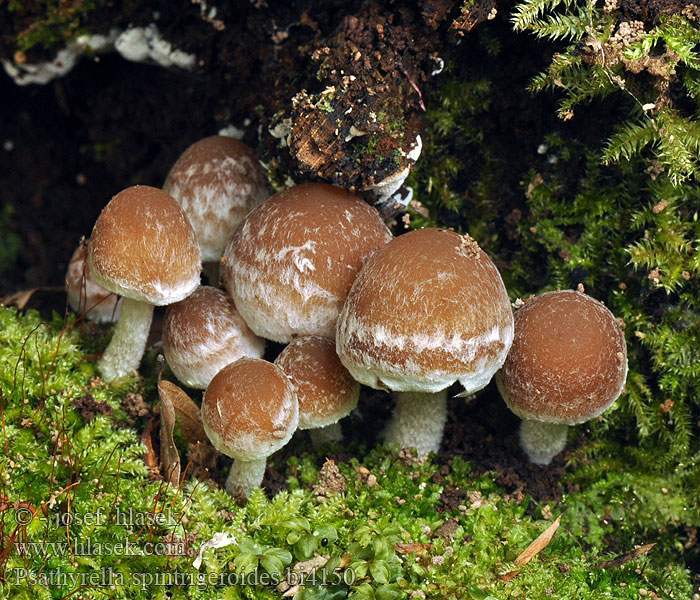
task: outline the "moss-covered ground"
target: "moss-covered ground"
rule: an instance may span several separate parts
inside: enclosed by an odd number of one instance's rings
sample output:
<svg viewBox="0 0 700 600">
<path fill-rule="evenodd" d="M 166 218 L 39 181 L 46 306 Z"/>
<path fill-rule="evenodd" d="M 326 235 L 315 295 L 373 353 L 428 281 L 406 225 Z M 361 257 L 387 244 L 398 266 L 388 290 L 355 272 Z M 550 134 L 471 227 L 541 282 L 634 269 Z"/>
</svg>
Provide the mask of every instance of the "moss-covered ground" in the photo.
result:
<svg viewBox="0 0 700 600">
<path fill-rule="evenodd" d="M 272 464 L 286 479 L 287 488 L 270 499 L 259 489 L 243 508 L 210 480 L 186 479 L 179 489 L 166 483 L 144 464 L 139 422 L 124 409 L 128 393 L 141 392 L 149 399 L 148 382 L 136 379 L 108 387 L 96 377 L 93 355 L 86 354 L 79 327 L 58 317 L 49 324 L 36 315 L 4 308 L 0 310 L 0 375 L 2 432 L 0 442 L 0 598 L 279 598 L 286 590 L 275 583 L 291 570 L 326 565 L 297 590 L 301 598 L 578 598 L 691 598 L 693 582 L 684 555 L 695 513 L 697 488 L 687 481 L 682 464 L 663 477 L 639 462 L 638 450 L 601 442 L 589 444 L 575 455 L 567 477 L 569 491 L 558 501 L 536 502 L 524 494 L 506 495 L 489 473 L 473 476 L 472 465 L 458 458 L 441 465 L 378 446 L 345 463 L 325 464 L 330 447 L 314 453 L 303 439 L 293 439 L 291 456 Z M 521 553 L 560 516 L 560 523 L 550 543 L 524 565 L 514 563 Z M 101 409 L 84 418 L 80 401 L 89 396 Z M 204 550 L 197 569 L 196 559 L 204 541 L 225 539 L 229 544 Z M 442 500 L 447 489 L 464 490 L 460 504 Z M 345 450 L 356 450 L 363 440 L 360 431 L 346 442 Z"/>
</svg>

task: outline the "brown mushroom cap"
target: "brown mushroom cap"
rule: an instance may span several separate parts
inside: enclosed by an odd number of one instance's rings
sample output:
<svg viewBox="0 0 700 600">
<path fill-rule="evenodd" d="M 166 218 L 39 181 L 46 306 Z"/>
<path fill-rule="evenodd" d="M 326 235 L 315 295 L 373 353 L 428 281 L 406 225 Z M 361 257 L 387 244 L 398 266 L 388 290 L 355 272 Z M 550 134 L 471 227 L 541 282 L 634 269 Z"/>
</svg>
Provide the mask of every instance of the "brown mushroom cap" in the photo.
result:
<svg viewBox="0 0 700 600">
<path fill-rule="evenodd" d="M 337 334 L 337 349 L 339 357 L 355 379 L 374 388 L 386 387 L 395 391 L 438 392 L 459 379 L 467 392 L 477 391 L 485 386 L 504 360 L 513 338 L 513 315 L 507 292 L 497 268 L 472 238 L 445 230 L 426 228 L 401 235 L 379 250 L 368 260 L 352 286 L 338 321 Z"/>
<path fill-rule="evenodd" d="M 109 323 L 118 321 L 120 310 L 121 300 L 119 296 L 97 284 L 92 277 L 89 266 L 86 262 L 87 254 L 85 245 L 81 243 L 71 257 L 66 274 L 66 284 L 69 302 L 71 309 L 80 314 L 84 312 L 87 319 L 100 323 Z"/>
<path fill-rule="evenodd" d="M 570 425 L 585 422 L 601 414 L 616 400 L 623 390 L 627 371 L 627 355 L 624 335 L 613 314 L 600 302 L 578 291 L 559 291 L 546 293 L 527 301 L 515 314 L 515 338 L 506 362 L 496 377 L 499 390 L 510 409 L 523 419 Z"/>
<path fill-rule="evenodd" d="M 348 415 L 357 405 L 359 396 L 360 384 L 354 380 L 342 364 L 336 353 L 334 340 L 319 336 L 303 336 L 293 339 L 274 361 L 290 378 L 296 390 L 299 407 L 299 429 L 308 429 L 324 427 L 331 424 Z"/>
<path fill-rule="evenodd" d="M 298 422 L 298 404 L 293 386 L 284 372 L 278 366 L 257 358 L 242 358 L 222 369 L 212 380 L 204 394 L 201 415 L 206 433 L 213 445 L 221 452 L 234 458 L 246 461 L 258 460 L 266 457 L 282 447 L 290 440 Z"/>
<path fill-rule="evenodd" d="M 287 342 L 297 335 L 321 335 L 333 338 L 336 319 L 352 282 L 366 258 L 391 239 L 391 234 L 376 210 L 357 197 L 331 185 L 316 183 L 309 183 L 296 186 L 275 194 L 251 212 L 231 237 L 222 259 L 222 280 L 240 312 L 253 331 L 262 337 L 279 342 Z"/>
<path fill-rule="evenodd" d="M 188 147 L 173 166 L 167 176 L 163 188 L 178 201 L 187 215 L 194 229 L 200 245 L 204 262 L 218 261 L 231 234 L 246 215 L 269 195 L 266 177 L 252 149 L 243 142 L 227 136 L 211 136 L 198 141 Z"/>
<path fill-rule="evenodd" d="M 88 258 L 92 276 L 99 285 L 122 296 L 156 305 L 164 305 L 179 301 L 189 295 L 199 284 L 201 264 L 199 247 L 193 229 L 179 204 L 167 193 L 159 189 L 147 186 L 132 186 L 115 195 L 100 214 L 94 226 L 88 249 Z"/>
<path fill-rule="evenodd" d="M 188 386 L 203 389 L 207 387 L 213 377 L 225 366 L 244 356 L 260 358 L 264 352 L 265 342 L 251 331 L 236 309 L 232 299 L 223 291 L 213 287 L 201 286 L 189 296 L 180 302 L 169 305 L 166 311 L 163 327 L 163 343 L 165 358 L 179 380 Z"/>
</svg>

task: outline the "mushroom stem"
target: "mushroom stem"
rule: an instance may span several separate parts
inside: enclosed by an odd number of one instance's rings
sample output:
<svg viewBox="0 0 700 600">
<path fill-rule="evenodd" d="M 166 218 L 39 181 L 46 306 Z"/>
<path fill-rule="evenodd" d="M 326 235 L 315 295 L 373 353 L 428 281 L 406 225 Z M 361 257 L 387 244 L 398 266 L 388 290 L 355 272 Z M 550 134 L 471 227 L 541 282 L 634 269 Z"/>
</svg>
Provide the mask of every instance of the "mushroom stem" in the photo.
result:
<svg viewBox="0 0 700 600">
<path fill-rule="evenodd" d="M 243 496 L 248 497 L 250 490 L 260 486 L 262 482 L 266 466 L 266 458 L 245 461 L 247 460 L 234 459 L 233 463 L 225 484 L 226 491 L 230 494 L 235 496 L 240 492 Z"/>
<path fill-rule="evenodd" d="M 396 404 L 392 418 L 386 430 L 386 442 L 390 444 L 398 444 L 400 448 L 415 447 L 419 456 L 431 452 L 437 453 L 440 447 L 444 425 L 447 417 L 447 389 L 435 393 L 413 392 L 399 392 L 395 394 Z"/>
<path fill-rule="evenodd" d="M 521 446 L 529 458 L 532 463 L 545 466 L 549 464 L 554 456 L 563 450 L 566 444 L 568 425 L 555 423 L 550 423 L 533 420 L 523 420 L 520 429 L 520 440 Z"/>
<path fill-rule="evenodd" d="M 310 429 L 309 432 L 313 447 L 317 447 L 326 444 L 338 443 L 342 441 L 343 436 L 340 424 L 336 422 L 324 427 Z"/>
<path fill-rule="evenodd" d="M 98 364 L 98 369 L 105 381 L 110 382 L 138 368 L 145 349 L 153 315 L 154 306 L 151 304 L 124 297 L 122 303 L 120 318 L 115 327 L 112 339 L 110 343 Z"/>
</svg>

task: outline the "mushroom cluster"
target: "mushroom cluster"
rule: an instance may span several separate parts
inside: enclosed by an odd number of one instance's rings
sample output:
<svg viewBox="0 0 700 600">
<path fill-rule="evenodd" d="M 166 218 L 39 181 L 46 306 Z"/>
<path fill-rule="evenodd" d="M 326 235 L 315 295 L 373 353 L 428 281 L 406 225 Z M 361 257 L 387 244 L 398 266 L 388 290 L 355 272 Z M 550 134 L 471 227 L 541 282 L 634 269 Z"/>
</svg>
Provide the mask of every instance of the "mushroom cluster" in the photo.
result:
<svg viewBox="0 0 700 600">
<path fill-rule="evenodd" d="M 439 450 L 447 414 L 447 389 L 458 381 L 467 395 L 483 389 L 495 374 L 498 388 L 509 408 L 523 419 L 520 442 L 533 463 L 547 464 L 565 445 L 567 427 L 597 416 L 607 409 L 623 390 L 627 368 L 625 339 L 612 313 L 600 303 L 577 291 L 552 292 L 529 300 L 514 315 L 500 271 L 472 237 L 449 230 L 425 227 L 394 238 L 375 208 L 344 190 L 322 183 L 304 183 L 267 197 L 267 183 L 250 149 L 238 141 L 214 135 L 190 146 L 171 169 L 163 189 L 135 185 L 114 196 L 97 219 L 87 249 L 87 263 L 77 250 L 70 269 L 69 291 L 89 291 L 115 315 L 117 295 L 122 297 L 121 316 L 98 367 L 108 382 L 138 368 L 155 306 L 167 305 L 163 328 L 163 349 L 169 367 L 182 384 L 204 390 L 201 417 L 206 433 L 218 450 L 234 459 L 225 487 L 230 493 L 246 495 L 262 482 L 267 458 L 287 443 L 296 429 L 309 429 L 315 444 L 342 440 L 339 421 L 357 406 L 361 384 L 394 393 L 396 406 L 385 435 L 387 443 L 416 448 L 420 455 Z M 220 259 L 222 289 L 199 285 L 202 261 L 215 264 Z M 264 360 L 265 339 L 287 344 L 273 363 Z"/>
</svg>

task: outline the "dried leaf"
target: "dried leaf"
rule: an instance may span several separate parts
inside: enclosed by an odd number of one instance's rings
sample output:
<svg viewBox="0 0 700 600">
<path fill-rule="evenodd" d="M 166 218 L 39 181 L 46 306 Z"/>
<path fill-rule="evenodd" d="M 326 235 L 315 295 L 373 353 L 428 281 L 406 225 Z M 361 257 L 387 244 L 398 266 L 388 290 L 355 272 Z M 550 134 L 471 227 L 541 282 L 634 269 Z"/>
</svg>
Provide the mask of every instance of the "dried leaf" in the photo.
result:
<svg viewBox="0 0 700 600">
<path fill-rule="evenodd" d="M 515 560 L 515 566 L 522 566 L 526 564 L 544 549 L 548 546 L 560 524 L 561 514 L 552 524 L 529 545 Z"/>
<path fill-rule="evenodd" d="M 630 551 L 620 555 L 609 561 L 605 561 L 599 564 L 597 568 L 608 568 L 621 566 L 636 558 L 643 556 L 649 553 L 656 543 L 652 543 L 640 546 Z"/>
<path fill-rule="evenodd" d="M 160 454 L 161 472 L 167 481 L 176 486 L 179 484 L 181 467 L 179 454 L 175 444 L 173 434 L 176 421 L 175 410 L 173 404 L 173 397 L 178 395 L 178 392 L 185 394 L 182 390 L 170 382 L 162 381 L 158 385 L 159 397 L 161 402 L 159 406 L 160 410 L 161 423 L 160 436 Z"/>
<path fill-rule="evenodd" d="M 497 582 L 502 582 L 506 583 L 511 580 L 515 578 L 518 574 L 518 571 L 510 571 L 500 576 L 496 581 Z"/>
<path fill-rule="evenodd" d="M 20 310 L 24 310 L 34 294 L 38 292 L 54 292 L 65 293 L 65 289 L 63 287 L 55 286 L 45 286 L 41 287 L 37 287 L 27 290 L 23 290 L 4 297 L 0 300 L 0 304 L 7 306 L 15 305 Z"/>
<path fill-rule="evenodd" d="M 396 544 L 394 548 L 397 553 L 402 554 L 419 554 L 430 549 L 431 544 L 421 543 L 406 543 L 404 544 Z"/>
<path fill-rule="evenodd" d="M 301 589 L 301 585 L 296 585 L 290 588 L 281 595 L 284 597 L 292 597 L 296 595 Z"/>
<path fill-rule="evenodd" d="M 167 394 L 174 411 L 176 420 L 180 425 L 181 431 L 183 436 L 188 443 L 193 444 L 200 442 L 210 444 L 203 427 L 200 415 L 200 410 L 196 403 L 180 388 L 170 381 L 163 380 L 158 383 L 159 393 L 162 401 L 163 394 Z"/>
<path fill-rule="evenodd" d="M 143 458 L 146 465 L 151 469 L 157 469 L 158 465 L 158 461 L 155 454 L 152 437 L 155 425 L 154 424 L 156 418 L 154 415 L 147 423 L 141 436 L 141 440 L 147 450 Z"/>
</svg>

